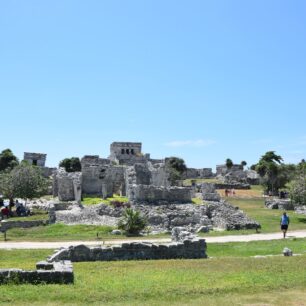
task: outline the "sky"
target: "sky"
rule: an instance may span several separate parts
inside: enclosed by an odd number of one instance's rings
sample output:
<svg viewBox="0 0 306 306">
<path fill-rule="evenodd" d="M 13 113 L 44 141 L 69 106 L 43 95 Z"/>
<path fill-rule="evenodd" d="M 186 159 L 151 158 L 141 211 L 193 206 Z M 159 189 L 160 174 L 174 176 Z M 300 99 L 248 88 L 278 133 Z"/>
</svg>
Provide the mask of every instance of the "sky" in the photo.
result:
<svg viewBox="0 0 306 306">
<path fill-rule="evenodd" d="M 152 158 L 175 156 L 183 158 L 189 167 L 213 167 L 230 157 L 236 164 L 244 160 L 250 165 L 256 163 L 265 152 L 272 150 L 283 157 L 286 163 L 296 163 L 306 156 L 306 2 L 302 0 L 289 1 L 285 0 L 210 0 L 127 0 L 88 0 L 0 1 L 0 150 L 10 148 L 21 160 L 24 152 L 47 153 L 47 166 L 56 166 L 65 157 L 92 155 L 109 156 L 109 145 L 114 141 L 135 141 L 143 143 L 143 153 L 151 153 Z"/>
</svg>

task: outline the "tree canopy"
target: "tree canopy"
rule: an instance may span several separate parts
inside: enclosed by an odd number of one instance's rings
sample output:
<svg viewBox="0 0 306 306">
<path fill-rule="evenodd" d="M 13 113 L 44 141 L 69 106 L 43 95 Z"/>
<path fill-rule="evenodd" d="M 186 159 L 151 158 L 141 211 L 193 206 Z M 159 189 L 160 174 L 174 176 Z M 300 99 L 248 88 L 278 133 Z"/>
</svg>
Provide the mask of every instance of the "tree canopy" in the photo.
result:
<svg viewBox="0 0 306 306">
<path fill-rule="evenodd" d="M 47 179 L 42 176 L 40 168 L 35 166 L 30 165 L 27 163 L 21 163 L 9 172 L 5 172 L 0 175 L 0 190 L 6 197 L 10 198 L 14 198 L 16 197 L 26 199 L 30 199 L 42 196 L 42 195 L 46 194 L 48 184 Z"/>
<path fill-rule="evenodd" d="M 287 164 L 283 164 L 283 158 L 275 153 L 275 151 L 268 151 L 261 157 L 255 168 L 261 178 L 261 183 L 265 188 L 267 192 L 272 192 L 273 194 L 277 194 L 279 189 L 285 187 L 286 184 L 292 179 L 295 174 L 295 169 L 296 169 L 295 165 Z"/>
<path fill-rule="evenodd" d="M 67 172 L 77 172 L 81 171 L 81 163 L 79 158 L 77 157 L 72 157 L 70 158 L 66 158 L 59 163 L 59 167 L 64 167 Z"/>
<path fill-rule="evenodd" d="M 166 168 L 169 174 L 169 178 L 171 185 L 175 185 L 176 182 L 182 178 L 182 174 L 186 171 L 187 168 L 184 160 L 180 158 L 176 157 L 168 157 L 170 158 L 166 158 Z"/>
<path fill-rule="evenodd" d="M 227 168 L 230 169 L 233 167 L 233 161 L 229 158 L 227 158 L 225 162 Z"/>
<path fill-rule="evenodd" d="M 0 154 L 0 171 L 8 170 L 12 169 L 16 166 L 18 165 L 18 160 L 17 158 L 10 149 L 4 149 Z"/>
</svg>

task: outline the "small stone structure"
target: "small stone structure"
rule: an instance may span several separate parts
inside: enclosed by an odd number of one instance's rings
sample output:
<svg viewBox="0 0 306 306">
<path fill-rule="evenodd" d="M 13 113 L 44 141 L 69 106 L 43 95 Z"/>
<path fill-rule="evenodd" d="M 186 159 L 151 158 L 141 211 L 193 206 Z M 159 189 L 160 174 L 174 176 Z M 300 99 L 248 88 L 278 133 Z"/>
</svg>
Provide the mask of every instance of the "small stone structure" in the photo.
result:
<svg viewBox="0 0 306 306">
<path fill-rule="evenodd" d="M 293 256 L 293 254 L 292 250 L 286 247 L 283 249 L 283 255 L 286 256 Z"/>
<path fill-rule="evenodd" d="M 289 210 L 294 210 L 294 205 L 291 201 L 290 199 L 266 199 L 265 202 L 265 206 L 270 209 L 274 209 Z"/>
<path fill-rule="evenodd" d="M 185 179 L 199 179 L 210 178 L 214 176 L 213 171 L 212 173 L 212 168 L 202 168 L 198 169 L 194 168 L 187 168 L 185 172 L 183 173 L 182 178 Z"/>
<path fill-rule="evenodd" d="M 45 165 L 47 154 L 39 153 L 34 153 L 24 152 L 24 161 L 27 161 L 29 164 L 38 166 L 43 167 L 45 167 Z"/>
<path fill-rule="evenodd" d="M 31 284 L 72 284 L 74 281 L 74 275 L 72 266 L 71 261 L 60 261 L 56 262 L 38 262 L 36 266 L 37 270 L 29 271 L 24 270 L 20 269 L 0 269 L 0 285 L 9 283 L 16 284 L 30 283 Z"/>
<path fill-rule="evenodd" d="M 169 244 L 155 244 L 147 242 L 140 242 L 122 243 L 121 245 L 109 246 L 86 247 L 85 245 L 73 246 L 59 250 L 48 259 L 50 262 L 62 260 L 70 260 L 73 262 L 96 261 L 134 260 L 165 259 L 182 259 L 207 258 L 206 251 L 206 244 L 205 239 L 197 238 L 190 240 L 185 240 L 182 242 L 173 242 Z"/>
<path fill-rule="evenodd" d="M 52 175 L 56 170 L 56 168 L 50 168 L 45 166 L 47 154 L 41 153 L 34 153 L 24 152 L 24 156 L 23 160 L 28 162 L 31 165 L 33 165 L 37 166 L 41 168 L 42 174 L 44 177 L 48 177 Z"/>
<path fill-rule="evenodd" d="M 216 191 L 215 184 L 208 183 L 204 183 L 201 185 L 202 199 L 205 201 L 214 201 L 219 202 L 221 198 L 219 194 Z"/>
<path fill-rule="evenodd" d="M 0 224 L 1 225 L 0 230 L 0 231 L 4 232 L 12 228 L 29 228 L 39 226 L 43 226 L 48 224 L 48 220 L 25 220 L 23 221 L 21 216 L 20 220 L 13 221 L 7 220 L 2 220 Z"/>
</svg>

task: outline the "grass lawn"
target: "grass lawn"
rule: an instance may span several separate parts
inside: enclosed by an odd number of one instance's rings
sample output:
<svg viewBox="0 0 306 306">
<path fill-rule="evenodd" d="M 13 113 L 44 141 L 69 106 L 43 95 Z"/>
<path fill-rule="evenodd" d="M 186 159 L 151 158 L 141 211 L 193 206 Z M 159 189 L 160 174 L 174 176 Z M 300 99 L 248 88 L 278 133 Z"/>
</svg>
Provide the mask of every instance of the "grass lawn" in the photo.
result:
<svg viewBox="0 0 306 306">
<path fill-rule="evenodd" d="M 125 237 L 120 235 L 121 236 L 111 235 L 110 233 L 113 229 L 112 227 L 108 226 L 82 225 L 67 225 L 58 223 L 56 224 L 48 225 L 29 228 L 14 228 L 7 231 L 7 240 L 10 241 L 62 241 L 85 240 L 93 240 L 97 239 L 97 232 L 99 239 L 114 239 L 119 238 L 121 239 Z"/>
<path fill-rule="evenodd" d="M 126 197 L 115 195 L 112 197 L 105 199 L 100 198 L 102 197 L 98 197 L 95 195 L 84 195 L 83 197 L 82 204 L 85 205 L 95 205 L 103 203 L 104 204 L 109 204 L 113 201 L 121 202 L 124 203 L 128 202 L 128 198 Z"/>
<path fill-rule="evenodd" d="M 6 305 L 113 305 L 228 305 L 230 300 L 231 305 L 305 305 L 306 295 L 306 256 L 254 258 L 250 257 L 229 257 L 218 255 L 214 252 L 217 257 L 209 259 L 189 260 L 124 261 L 108 262 L 74 263 L 75 285 L 1 285 L 0 305 Z M 49 250 L 0 250 L 0 267 L 11 267 L 33 269 L 36 262 L 45 258 L 53 252 Z M 305 240 L 293 242 L 297 245 L 303 245 Z M 227 253 L 232 255 L 237 250 L 233 248 Z M 254 247 L 253 243 L 249 243 L 250 250 Z M 265 245 L 266 250 L 270 251 L 269 245 Z M 208 250 L 215 247 L 209 244 Z M 283 245 L 279 245 L 280 250 Z"/>
<path fill-rule="evenodd" d="M 183 181 L 183 186 L 190 186 L 192 185 L 192 181 L 194 181 L 197 183 L 195 184 L 208 183 L 220 183 L 220 180 L 219 180 L 215 178 L 208 178 L 206 179 L 187 179 Z"/>
</svg>

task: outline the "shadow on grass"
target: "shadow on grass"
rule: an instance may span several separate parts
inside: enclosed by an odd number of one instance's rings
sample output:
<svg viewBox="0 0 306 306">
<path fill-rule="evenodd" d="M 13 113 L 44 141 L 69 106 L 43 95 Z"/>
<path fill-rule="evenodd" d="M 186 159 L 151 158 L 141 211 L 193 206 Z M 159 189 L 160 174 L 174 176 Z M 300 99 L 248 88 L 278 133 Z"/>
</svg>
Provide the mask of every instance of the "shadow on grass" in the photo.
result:
<svg viewBox="0 0 306 306">
<path fill-rule="evenodd" d="M 298 218 L 298 222 L 303 223 L 305 223 L 306 225 L 306 217 L 300 218 L 299 216 Z"/>
</svg>

